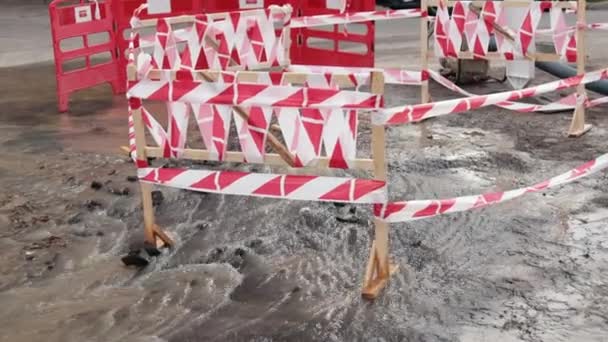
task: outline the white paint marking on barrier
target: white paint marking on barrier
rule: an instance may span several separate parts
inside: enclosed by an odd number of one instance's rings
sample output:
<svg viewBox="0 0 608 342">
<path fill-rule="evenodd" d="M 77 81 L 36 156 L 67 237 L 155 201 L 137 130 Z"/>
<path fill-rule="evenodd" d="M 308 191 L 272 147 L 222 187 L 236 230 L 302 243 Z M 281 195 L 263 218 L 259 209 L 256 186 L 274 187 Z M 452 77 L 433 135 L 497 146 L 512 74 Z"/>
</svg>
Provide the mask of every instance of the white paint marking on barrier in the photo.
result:
<svg viewBox="0 0 608 342">
<path fill-rule="evenodd" d="M 326 8 L 328 9 L 339 10 L 340 12 L 341 13 L 345 11 L 346 7 L 346 0 L 326 0 Z"/>
<path fill-rule="evenodd" d="M 171 11 L 171 5 L 170 0 L 147 0 L 147 6 L 148 14 L 157 14 L 170 13 Z"/>
<path fill-rule="evenodd" d="M 83 6 L 79 6 L 74 8 L 75 22 L 78 23 L 82 23 L 92 21 L 92 18 L 91 9 L 90 5 L 87 5 Z"/>
<path fill-rule="evenodd" d="M 262 0 L 239 0 L 239 8 L 242 9 L 252 9 L 263 8 L 264 6 L 264 1 Z"/>
</svg>

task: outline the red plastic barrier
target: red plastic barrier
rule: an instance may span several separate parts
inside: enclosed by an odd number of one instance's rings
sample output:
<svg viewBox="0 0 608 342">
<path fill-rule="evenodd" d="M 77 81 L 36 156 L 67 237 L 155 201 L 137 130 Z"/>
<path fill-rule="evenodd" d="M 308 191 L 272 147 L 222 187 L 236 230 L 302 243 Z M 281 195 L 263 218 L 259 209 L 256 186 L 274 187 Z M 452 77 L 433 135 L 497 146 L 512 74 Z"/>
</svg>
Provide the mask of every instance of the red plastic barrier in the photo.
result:
<svg viewBox="0 0 608 342">
<path fill-rule="evenodd" d="M 271 5 L 278 5 L 291 4 L 294 9 L 299 7 L 300 0 L 217 0 L 213 1 L 203 0 L 170 0 L 171 13 L 149 15 L 145 9 L 141 14 L 139 18 L 143 19 L 192 14 L 203 13 L 216 13 L 250 9 L 265 8 Z M 130 27 L 130 20 L 135 9 L 148 1 L 145 0 L 114 0 L 114 15 L 116 23 L 116 39 L 119 58 L 119 69 L 123 71 L 127 63 L 127 52 Z M 124 93 L 126 84 L 126 76 L 123 72 L 120 76 L 121 82 L 121 91 Z M 292 39 L 296 38 L 295 31 L 292 35 Z"/>
<path fill-rule="evenodd" d="M 300 30 L 296 39 L 291 43 L 297 46 L 291 50 L 291 62 L 297 64 L 343 66 L 364 67 L 374 67 L 374 43 L 375 29 L 373 21 L 359 24 L 351 24 L 345 27 L 341 25 L 330 26 L 324 29 L 316 28 L 305 28 Z M 307 16 L 325 14 L 340 13 L 337 5 L 340 1 L 330 0 L 302 0 L 300 10 L 296 12 L 296 16 Z M 375 0 L 346 0 L 346 11 L 351 12 L 375 10 Z"/>
<path fill-rule="evenodd" d="M 55 57 L 59 111 L 67 111 L 69 94 L 76 90 L 87 88 L 105 82 L 110 82 L 115 93 L 124 93 L 126 89 L 126 76 L 127 52 L 130 29 L 130 20 L 134 10 L 147 0 L 99 0 L 98 4 L 84 0 L 54 0 L 49 7 Z M 292 41 L 290 53 L 292 63 L 297 64 L 370 67 L 374 65 L 374 23 L 348 24 L 348 32 L 338 25 L 334 25 L 331 30 L 309 29 L 292 29 L 291 35 Z M 170 0 L 170 13 L 150 14 L 145 10 L 139 15 L 143 19 L 202 13 L 224 12 L 247 9 L 265 8 L 271 5 L 281 5 L 290 4 L 293 8 L 293 16 L 338 13 L 341 2 L 346 1 L 346 11 L 367 11 L 375 9 L 375 0 L 187 0 Z M 79 36 L 83 42 L 83 47 L 63 52 L 60 41 Z M 109 40 L 101 44 L 92 45 L 88 38 L 89 34 L 108 32 Z M 109 62 L 97 65 L 91 63 L 90 56 L 108 51 L 111 57 Z M 63 69 L 67 61 L 84 57 L 85 63 L 80 69 L 67 71 Z M 94 15 L 99 7 L 99 19 Z"/>
<path fill-rule="evenodd" d="M 110 83 L 114 92 L 117 93 L 121 91 L 118 63 L 115 53 L 116 46 L 114 36 L 113 18 L 110 1 L 99 0 L 98 3 L 81 1 L 54 0 L 49 6 L 53 47 L 55 59 L 58 105 L 59 111 L 64 112 L 68 110 L 69 97 L 72 92 L 104 83 Z M 107 38 L 105 42 L 97 41 L 105 34 Z M 73 43 L 79 40 L 82 43 L 76 48 Z M 100 60 L 101 56 L 106 56 L 105 60 Z"/>
</svg>

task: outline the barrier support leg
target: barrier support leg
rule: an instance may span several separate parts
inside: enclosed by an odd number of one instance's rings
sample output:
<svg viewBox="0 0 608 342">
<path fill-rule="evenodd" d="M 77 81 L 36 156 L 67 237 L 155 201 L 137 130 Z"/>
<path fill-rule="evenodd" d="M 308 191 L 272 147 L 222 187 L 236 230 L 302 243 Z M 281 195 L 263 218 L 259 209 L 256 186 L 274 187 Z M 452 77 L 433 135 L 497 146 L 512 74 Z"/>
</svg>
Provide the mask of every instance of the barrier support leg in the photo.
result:
<svg viewBox="0 0 608 342">
<path fill-rule="evenodd" d="M 428 69 L 428 64 L 429 59 L 428 52 L 428 27 L 429 21 L 427 16 L 423 16 L 420 21 L 420 58 L 422 72 L 425 73 Z M 422 80 L 421 87 L 421 103 L 427 103 L 430 101 L 429 84 L 428 78 L 427 80 Z M 427 0 L 420 0 L 420 7 L 423 11 L 427 11 Z"/>
<path fill-rule="evenodd" d="M 60 113 L 64 113 L 68 111 L 69 99 L 69 94 L 59 94 L 58 97 L 58 108 Z"/>
<path fill-rule="evenodd" d="M 116 94 L 121 94 L 122 87 L 121 86 L 121 82 L 117 80 L 111 82 L 111 86 L 112 88 L 113 94 L 118 95 Z"/>
<path fill-rule="evenodd" d="M 568 136 L 573 137 L 578 137 L 584 134 L 591 129 L 592 125 L 585 123 L 585 106 L 584 101 L 586 98 L 586 92 L 584 84 L 577 87 L 577 93 L 579 97 L 576 108 L 574 112 L 570 127 L 568 132 Z M 577 26 L 576 30 L 577 48 L 577 73 L 580 75 L 585 73 L 586 45 L 585 28 Z M 586 23 L 586 0 L 578 0 L 577 18 L 577 22 L 582 24 Z"/>
<path fill-rule="evenodd" d="M 375 237 L 370 250 L 370 254 L 363 282 L 362 296 L 367 299 L 374 299 L 387 284 L 391 274 L 397 271 L 397 267 L 389 264 L 389 248 L 388 223 L 375 218 Z M 381 125 L 372 125 L 372 154 L 374 166 L 374 178 L 380 180 L 386 181 L 385 142 L 385 128 Z M 382 94 L 384 87 L 383 72 L 371 72 L 371 92 L 375 94 Z"/>
<path fill-rule="evenodd" d="M 170 247 L 174 244 L 171 238 L 157 225 L 155 223 L 154 211 L 152 197 L 152 185 L 147 183 L 140 182 L 141 188 L 142 201 L 144 218 L 144 240 L 147 248 L 157 248 L 165 246 Z"/>
<path fill-rule="evenodd" d="M 377 219 L 375 221 L 375 239 L 372 243 L 370 254 L 365 274 L 363 285 L 362 296 L 367 299 L 374 299 L 378 296 L 380 292 L 387 284 L 391 275 L 398 271 L 398 266 L 389 262 L 389 253 L 388 224 Z"/>
<path fill-rule="evenodd" d="M 142 201 L 144 220 L 144 236 L 146 249 L 150 252 L 155 253 L 156 248 L 164 245 L 169 247 L 173 246 L 173 241 L 162 229 L 155 224 L 154 211 L 152 197 L 151 184 L 140 182 L 141 188 Z M 135 133 L 137 160 L 138 158 L 138 164 L 145 164 L 147 161 L 146 150 L 145 131 L 142 118 L 141 107 L 132 110 Z M 135 79 L 134 65 L 129 65 L 129 79 Z"/>
</svg>

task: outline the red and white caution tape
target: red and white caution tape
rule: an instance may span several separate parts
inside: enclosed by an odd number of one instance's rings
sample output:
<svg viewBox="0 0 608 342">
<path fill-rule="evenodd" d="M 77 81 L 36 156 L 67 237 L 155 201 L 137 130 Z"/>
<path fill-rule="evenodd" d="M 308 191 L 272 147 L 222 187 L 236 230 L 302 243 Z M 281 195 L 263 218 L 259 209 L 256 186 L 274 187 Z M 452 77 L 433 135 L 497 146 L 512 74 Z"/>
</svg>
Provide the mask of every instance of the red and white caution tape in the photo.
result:
<svg viewBox="0 0 608 342">
<path fill-rule="evenodd" d="M 133 116 L 131 110 L 131 108 L 129 108 L 128 123 L 128 136 L 129 144 L 130 156 L 133 160 L 137 160 L 136 147 L 135 130 Z"/>
<path fill-rule="evenodd" d="M 396 68 L 383 68 L 347 67 L 326 66 L 304 65 L 289 65 L 286 70 L 294 72 L 310 73 L 329 74 L 333 76 L 342 75 L 348 76 L 355 85 L 358 86 L 369 83 L 370 72 L 375 71 L 381 71 L 384 75 L 384 83 L 389 84 L 414 85 L 420 85 L 424 81 L 428 80 L 428 75 L 426 72 L 416 71 L 412 71 Z"/>
<path fill-rule="evenodd" d="M 384 20 L 404 19 L 409 18 L 417 18 L 427 16 L 426 11 L 421 11 L 421 9 L 404 9 L 402 10 L 389 10 L 346 13 L 310 16 L 296 17 L 291 19 L 291 28 L 305 28 L 328 25 L 356 23 L 361 22 Z"/>
<path fill-rule="evenodd" d="M 429 118 L 444 115 L 458 113 L 472 110 L 488 106 L 521 99 L 577 86 L 608 78 L 608 68 L 592 72 L 520 90 L 509 91 L 485 95 L 472 96 L 462 99 L 458 99 L 413 105 L 402 106 L 390 108 L 373 113 L 372 119 L 374 124 L 393 125 L 420 121 Z"/>
<path fill-rule="evenodd" d="M 303 109 L 302 114 L 300 132 L 309 143 L 302 144 L 299 139 L 298 144 L 306 148 L 309 162 L 319 156 L 321 149 L 321 145 L 319 139 L 321 137 L 327 154 L 330 158 L 329 163 L 329 167 L 338 168 L 351 168 L 356 158 L 356 147 L 358 124 L 358 114 L 356 110 L 327 109 Z M 337 85 L 330 83 L 331 79 L 320 74 L 316 74 L 316 77 L 309 77 L 307 84 L 309 86 L 321 88 L 337 88 Z M 299 116 L 299 112 L 294 114 Z M 302 155 L 299 152 L 297 156 Z M 308 163 L 303 161 L 304 164 Z"/>
<path fill-rule="evenodd" d="M 338 67 L 330 66 L 297 65 L 292 65 L 288 67 L 288 71 L 299 72 L 310 74 L 314 73 L 325 74 L 332 77 L 339 75 L 346 75 L 358 86 L 369 84 L 369 73 L 373 71 L 383 72 L 386 84 L 419 85 L 430 78 L 447 88 L 453 91 L 469 97 L 478 96 L 465 90 L 433 70 L 419 71 L 412 71 L 403 69 L 389 68 Z M 533 104 L 510 101 L 505 101 L 495 105 L 505 109 L 523 113 L 536 112 L 551 112 L 567 110 L 573 110 L 576 106 L 576 94 L 572 94 L 553 103 L 543 104 Z M 585 101 L 585 108 L 594 107 L 608 102 L 608 97 L 604 97 L 596 99 Z"/>
<path fill-rule="evenodd" d="M 130 43 L 130 60 L 138 62 L 138 70 L 145 68 L 148 61 L 151 68 L 192 70 L 197 69 L 254 69 L 288 64 L 287 47 L 283 44 L 287 41 L 286 28 L 290 26 L 291 6 L 272 6 L 267 10 L 240 11 L 196 16 L 191 27 L 184 29 L 173 30 L 170 24 L 172 17 L 161 18 L 157 20 L 156 32 L 152 38 L 139 36 L 137 32 L 142 26 L 139 16 L 142 10 L 146 8 L 145 3 L 135 11 L 131 21 L 132 31 Z M 149 46 L 153 46 L 152 58 L 135 57 L 135 53 L 146 54 L 140 49 Z M 184 50 L 180 53 L 177 45 L 182 42 L 186 42 Z M 274 22 L 279 22 L 285 29 L 275 30 Z"/>
<path fill-rule="evenodd" d="M 358 121 L 357 110 L 309 108 L 262 107 L 248 107 L 249 119 L 245 121 L 238 115 L 233 115 L 245 162 L 263 162 L 265 154 L 265 143 L 273 109 L 276 116 L 288 149 L 294 155 L 297 167 L 305 166 L 319 159 L 323 145 L 329 158 L 329 166 L 336 168 L 350 168 L 356 157 L 356 144 Z M 169 158 L 179 157 L 184 149 L 190 106 L 200 130 L 203 142 L 210 153 L 210 159 L 222 161 L 225 155 L 230 123 L 234 111 L 230 106 L 193 103 L 169 102 L 169 125 L 167 133 L 142 106 L 142 115 L 146 126 L 163 152 L 163 156 Z M 320 89 L 336 89 L 333 79 L 325 74 L 307 74 L 306 84 Z M 258 82 L 266 84 L 274 83 L 269 74 L 259 73 Z"/>
<path fill-rule="evenodd" d="M 235 83 L 227 84 L 212 82 L 149 80 L 142 80 L 129 83 L 127 97 L 134 98 L 179 102 L 222 105 L 247 106 L 287 107 L 306 108 L 340 108 L 363 109 L 377 109 L 383 107 L 383 96 L 362 92 L 316 88 Z"/>
<path fill-rule="evenodd" d="M 522 113 L 537 112 L 553 112 L 567 110 L 573 110 L 577 104 L 577 94 L 574 93 L 553 103 L 543 104 L 532 104 L 510 101 L 506 101 L 496 104 L 496 106 L 506 109 Z M 435 81 L 447 88 L 451 90 L 470 97 L 479 95 L 468 92 L 435 71 L 429 70 L 430 77 Z M 603 104 L 608 102 L 608 97 L 603 97 L 597 99 L 585 101 L 584 106 L 588 108 Z"/>
<path fill-rule="evenodd" d="M 487 57 L 491 35 L 495 33 L 494 23 L 503 28 L 514 40 L 508 39 L 502 34 L 495 34 L 498 51 L 508 60 L 521 59 L 535 51 L 534 39 L 537 34 L 552 34 L 557 54 L 561 55 L 564 60 L 571 61 L 576 61 L 576 38 L 574 33 L 571 29 L 566 27 L 564 13 L 561 8 L 553 6 L 553 2 L 541 1 L 530 2 L 530 5 L 524 13 L 517 27 L 512 28 L 507 25 L 513 15 L 512 8 L 504 8 L 503 2 L 491 1 L 485 1 L 478 17 L 469 7 L 470 1 L 458 1 L 453 4 L 451 15 L 445 1 L 441 0 L 438 5 L 437 12 L 434 22 L 434 48 L 436 57 L 459 57 L 461 49 L 463 36 L 466 40 L 468 49 L 475 58 L 483 59 Z M 544 9 L 551 9 L 551 30 L 539 30 L 538 26 Z M 601 24 L 593 27 L 603 28 Z"/>
<path fill-rule="evenodd" d="M 165 168 L 139 168 L 138 173 L 140 181 L 177 188 L 197 191 L 233 195 L 241 195 L 299 200 L 357 203 L 384 203 L 387 199 L 385 182 L 380 180 L 297 175 L 262 174 L 231 171 L 218 171 Z"/>
<path fill-rule="evenodd" d="M 447 199 L 431 200 L 417 200 L 398 202 L 393 202 L 385 204 L 376 204 L 374 207 L 374 212 L 377 217 L 387 222 L 401 222 L 417 220 L 445 214 L 447 214 L 475 209 L 501 203 L 511 200 L 529 193 L 542 191 L 565 184 L 570 183 L 576 180 L 593 174 L 608 167 L 608 154 L 604 154 L 599 157 L 565 173 L 531 186 L 502 192 L 491 192 L 478 195 L 460 197 Z"/>
</svg>

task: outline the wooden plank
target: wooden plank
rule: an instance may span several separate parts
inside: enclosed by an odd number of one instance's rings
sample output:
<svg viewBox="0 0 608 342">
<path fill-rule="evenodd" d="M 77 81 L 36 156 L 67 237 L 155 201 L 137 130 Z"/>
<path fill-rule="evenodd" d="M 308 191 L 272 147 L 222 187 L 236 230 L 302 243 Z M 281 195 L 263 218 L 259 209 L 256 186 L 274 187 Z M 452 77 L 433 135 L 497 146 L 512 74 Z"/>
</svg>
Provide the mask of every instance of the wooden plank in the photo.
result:
<svg viewBox="0 0 608 342">
<path fill-rule="evenodd" d="M 147 243 L 153 246 L 156 246 L 156 240 L 154 230 L 155 225 L 154 210 L 152 202 L 151 185 L 146 183 L 140 182 L 144 221 L 144 238 Z M 147 159 L 146 151 L 145 132 L 144 126 L 142 118 L 141 108 L 137 108 L 132 110 L 135 133 L 136 147 L 137 159 L 140 161 L 146 161 Z"/>
<path fill-rule="evenodd" d="M 283 72 L 283 84 L 305 84 L 308 78 L 311 73 L 292 72 Z M 194 70 L 193 72 L 195 81 L 204 81 L 209 80 L 214 82 L 218 80 L 221 73 L 220 71 L 212 70 Z M 259 75 L 269 73 L 264 71 L 239 71 L 237 75 L 238 81 L 256 83 Z M 332 76 L 332 80 L 341 88 L 355 87 L 357 85 L 345 74 L 336 74 Z M 146 78 L 153 80 L 160 80 L 162 75 L 166 72 L 165 70 L 155 69 L 151 69 Z M 170 70 L 170 76 L 171 80 L 176 80 L 177 70 Z"/>
<path fill-rule="evenodd" d="M 140 182 L 141 194 L 142 198 L 142 202 L 144 221 L 144 241 L 152 246 L 156 246 L 155 221 L 153 204 L 152 197 L 152 185 L 144 182 Z"/>
<path fill-rule="evenodd" d="M 376 247 L 376 243 L 375 240 L 372 240 L 372 244 L 370 250 L 370 256 L 368 260 L 364 277 L 363 286 L 364 290 L 370 286 L 373 279 L 375 268 L 375 263 L 376 259 L 375 257 L 376 253 L 375 251 Z"/>
<path fill-rule="evenodd" d="M 169 24 L 173 24 L 194 23 L 196 20 L 196 16 L 192 15 L 181 15 L 179 16 L 174 16 L 165 18 Z M 270 6 L 269 8 L 272 14 L 286 13 L 286 15 L 290 15 L 292 12 L 291 6 Z M 156 26 L 158 21 L 157 17 L 148 19 L 139 20 L 138 25 L 136 29 L 147 27 Z M 229 17 L 229 12 L 223 12 L 221 13 L 206 13 L 213 21 L 225 19 Z M 242 17 L 254 17 L 259 15 L 259 11 L 255 10 L 247 10 L 245 11 L 239 11 Z"/>
<path fill-rule="evenodd" d="M 200 160 L 212 160 L 209 151 L 202 149 L 184 149 L 182 156 L 183 159 Z M 266 153 L 263 165 L 280 166 L 289 166 L 278 154 L 272 153 Z M 354 161 L 354 165 L 353 169 L 367 170 L 369 171 L 374 170 L 373 159 L 368 159 L 359 158 Z M 244 153 L 237 151 L 227 151 L 226 154 L 225 162 L 230 162 L 243 163 L 244 157 Z M 159 147 L 154 147 L 146 146 L 146 152 L 148 157 L 163 158 L 163 150 Z M 329 164 L 329 157 L 320 157 L 315 166 L 327 168 Z"/>
<path fill-rule="evenodd" d="M 142 202 L 144 221 L 144 241 L 151 246 L 157 247 L 156 238 L 158 236 L 162 242 L 168 246 L 173 246 L 173 241 L 155 223 L 154 211 L 152 197 L 152 185 L 144 182 L 139 182 L 141 190 Z M 145 134 L 145 128 L 142 117 L 142 107 L 133 109 L 131 113 L 133 117 L 135 136 L 137 159 L 141 161 L 147 161 L 147 157 Z M 127 67 L 127 76 L 129 80 L 136 80 L 136 67 L 133 63 L 129 63 Z"/>
<path fill-rule="evenodd" d="M 374 164 L 374 178 L 376 179 L 385 181 L 387 176 L 386 172 L 385 149 L 385 127 L 382 125 L 372 125 L 372 135 L 371 142 L 372 156 Z M 382 72 L 378 71 L 373 71 L 371 74 L 371 93 L 381 95 L 384 90 L 384 76 Z"/>
<path fill-rule="evenodd" d="M 386 285 L 390 274 L 389 255 L 388 224 L 381 220 L 374 218 L 375 232 L 375 239 L 370 254 L 368 265 L 373 265 L 371 270 L 367 269 L 365 274 L 364 285 L 362 292 L 362 297 L 369 299 L 376 298 L 379 293 Z M 374 165 L 374 178 L 380 180 L 386 180 L 387 176 L 385 154 L 385 127 L 382 125 L 372 125 L 372 138 L 371 142 L 372 148 L 372 154 Z M 382 72 L 371 72 L 371 92 L 375 94 L 382 94 L 384 91 L 384 77 Z M 374 279 L 367 278 L 375 274 Z"/>
</svg>

